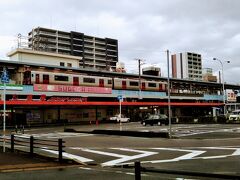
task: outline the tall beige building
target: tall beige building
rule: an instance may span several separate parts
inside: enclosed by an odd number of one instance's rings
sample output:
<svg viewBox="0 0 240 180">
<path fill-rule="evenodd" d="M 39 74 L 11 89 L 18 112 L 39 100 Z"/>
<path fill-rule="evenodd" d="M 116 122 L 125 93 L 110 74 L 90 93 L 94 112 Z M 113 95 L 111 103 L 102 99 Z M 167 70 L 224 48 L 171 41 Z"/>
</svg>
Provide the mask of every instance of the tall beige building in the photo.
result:
<svg viewBox="0 0 240 180">
<path fill-rule="evenodd" d="M 172 74 L 173 78 L 184 79 L 194 80 L 198 81 L 202 81 L 202 58 L 200 54 L 193 53 L 189 52 L 184 52 L 186 53 L 180 53 L 172 55 Z"/>
<path fill-rule="evenodd" d="M 79 63 L 79 67 L 84 68 L 103 70 L 111 70 L 109 69 L 116 70 L 116 64 L 118 61 L 118 42 L 116 39 L 106 38 L 102 38 L 91 36 L 85 35 L 84 33 L 71 31 L 72 32 L 67 32 L 58 30 L 45 28 L 41 27 L 37 27 L 31 31 L 28 35 L 28 41 L 29 47 L 33 50 L 58 53 L 61 54 L 77 56 L 81 57 Z"/>
<path fill-rule="evenodd" d="M 202 75 L 203 73 L 203 81 L 212 82 L 217 82 L 217 76 L 215 76 L 214 77 L 212 68 L 203 68 Z"/>
</svg>

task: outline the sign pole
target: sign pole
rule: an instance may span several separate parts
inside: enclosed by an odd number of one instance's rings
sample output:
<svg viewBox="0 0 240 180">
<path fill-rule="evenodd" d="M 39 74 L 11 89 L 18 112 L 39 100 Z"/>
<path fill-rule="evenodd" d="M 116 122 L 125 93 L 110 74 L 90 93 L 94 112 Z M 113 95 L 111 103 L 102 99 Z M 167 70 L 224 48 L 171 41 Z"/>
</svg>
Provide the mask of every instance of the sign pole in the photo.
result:
<svg viewBox="0 0 240 180">
<path fill-rule="evenodd" d="M 121 103 L 122 99 L 120 97 L 119 99 L 119 104 L 120 108 L 119 106 L 120 111 L 119 109 L 120 114 L 119 112 L 120 120 L 119 118 L 120 126 L 120 131 L 122 131 L 122 127 L 121 118 Z"/>
<path fill-rule="evenodd" d="M 5 137 L 6 133 L 5 128 L 6 130 L 6 83 L 9 83 L 9 77 L 6 69 L 4 66 L 3 71 L 1 77 L 1 81 L 4 85 L 3 98 L 3 152 L 5 152 L 5 145 L 6 141 Z"/>
<path fill-rule="evenodd" d="M 120 127 L 120 131 L 122 131 L 122 127 L 121 118 L 121 103 L 123 98 L 122 95 L 118 95 L 117 97 L 119 101 L 119 121 Z"/>
<path fill-rule="evenodd" d="M 3 152 L 5 152 L 5 140 L 6 142 L 5 136 L 6 132 L 5 131 L 6 127 L 5 129 L 6 119 L 6 84 L 4 81 L 4 86 L 3 101 Z"/>
</svg>

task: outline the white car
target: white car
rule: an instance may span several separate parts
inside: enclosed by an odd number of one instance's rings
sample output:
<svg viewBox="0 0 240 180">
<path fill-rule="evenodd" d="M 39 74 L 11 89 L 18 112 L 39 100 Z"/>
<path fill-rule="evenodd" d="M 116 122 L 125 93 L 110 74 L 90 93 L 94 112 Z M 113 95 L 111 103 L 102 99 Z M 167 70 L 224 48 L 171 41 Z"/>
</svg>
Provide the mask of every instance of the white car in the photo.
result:
<svg viewBox="0 0 240 180">
<path fill-rule="evenodd" d="M 129 122 L 130 120 L 130 118 L 125 117 L 122 113 L 120 118 L 120 114 L 118 114 L 112 117 L 110 117 L 110 121 L 123 122 Z"/>
<path fill-rule="evenodd" d="M 240 110 L 236 110 L 232 112 L 229 116 L 229 121 L 240 121 Z"/>
</svg>

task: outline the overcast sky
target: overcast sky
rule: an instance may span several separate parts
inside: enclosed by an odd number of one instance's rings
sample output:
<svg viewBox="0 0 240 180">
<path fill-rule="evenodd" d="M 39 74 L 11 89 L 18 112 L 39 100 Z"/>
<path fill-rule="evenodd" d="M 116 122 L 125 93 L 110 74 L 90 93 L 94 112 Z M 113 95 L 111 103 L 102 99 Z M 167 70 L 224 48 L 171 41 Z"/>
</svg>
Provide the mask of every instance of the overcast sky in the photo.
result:
<svg viewBox="0 0 240 180">
<path fill-rule="evenodd" d="M 134 73 L 138 72 L 136 58 L 144 59 L 146 64 L 143 66 L 154 65 L 161 68 L 163 76 L 167 76 L 167 69 L 166 50 L 169 49 L 172 54 L 182 52 L 193 52 L 202 54 L 203 60 L 203 67 L 213 68 L 215 75 L 221 68 L 220 62 L 211 60 L 215 57 L 222 60 L 224 67 L 224 75 L 226 83 L 240 83 L 240 63 L 239 59 L 240 55 L 240 0 L 132 0 L 123 0 L 119 1 L 111 0 L 41 0 L 37 1 L 33 0 L 0 0 L 0 59 L 8 59 L 5 54 L 16 46 L 17 34 L 27 35 L 31 29 L 39 26 L 67 31 L 77 31 L 82 32 L 88 35 L 113 38 L 118 39 L 119 47 L 119 61 L 124 62 L 127 72 Z M 229 64 L 224 62 L 228 60 L 232 62 Z"/>
</svg>

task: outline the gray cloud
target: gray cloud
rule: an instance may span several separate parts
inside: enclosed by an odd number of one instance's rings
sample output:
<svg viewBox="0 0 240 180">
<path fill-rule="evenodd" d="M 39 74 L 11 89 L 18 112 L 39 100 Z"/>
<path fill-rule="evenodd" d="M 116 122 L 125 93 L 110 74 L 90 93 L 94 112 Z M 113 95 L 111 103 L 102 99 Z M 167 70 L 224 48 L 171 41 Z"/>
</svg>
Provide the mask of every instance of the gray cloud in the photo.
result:
<svg viewBox="0 0 240 180">
<path fill-rule="evenodd" d="M 240 1 L 236 0 L 203 0 L 199 1 L 185 0 L 173 0 L 169 1 L 159 0 L 124 0 L 120 1 L 106 0 L 91 0 L 85 1 L 71 0 L 53 1 L 44 0 L 40 1 L 26 0 L 13 0 L 9 1 L 0 1 L 0 10 L 1 14 L 0 19 L 1 24 L 0 33 L 0 57 L 6 59 L 5 55 L 12 45 L 12 38 L 19 33 L 26 34 L 34 27 L 40 26 L 59 29 L 67 31 L 76 30 L 91 35 L 115 38 L 119 40 L 119 49 L 120 61 L 124 61 L 129 72 L 136 71 L 137 63 L 133 58 L 141 58 L 145 59 L 147 64 L 155 64 L 160 65 L 164 75 L 166 75 L 166 55 L 165 50 L 168 49 L 173 53 L 188 51 L 200 53 L 203 55 L 203 63 L 205 67 L 212 67 L 216 73 L 220 68 L 220 64 L 212 60 L 213 56 L 223 60 L 230 60 L 232 64 L 224 65 L 225 75 L 225 81 L 232 83 L 239 83 L 238 77 L 233 79 L 232 73 L 236 77 L 240 76 L 240 62 L 237 57 L 240 57 L 240 25 L 239 21 L 240 13 L 239 9 L 240 5 Z"/>
</svg>

